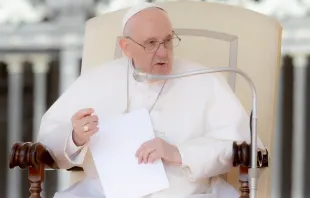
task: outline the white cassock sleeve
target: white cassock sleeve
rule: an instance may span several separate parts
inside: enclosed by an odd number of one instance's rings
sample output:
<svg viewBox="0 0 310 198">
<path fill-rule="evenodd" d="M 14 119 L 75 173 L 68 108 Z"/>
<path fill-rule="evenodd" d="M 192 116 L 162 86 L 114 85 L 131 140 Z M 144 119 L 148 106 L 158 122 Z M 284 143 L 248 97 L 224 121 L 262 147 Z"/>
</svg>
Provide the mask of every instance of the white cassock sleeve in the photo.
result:
<svg viewBox="0 0 310 198">
<path fill-rule="evenodd" d="M 78 111 L 85 108 L 92 108 L 87 106 L 86 107 L 87 97 L 91 93 L 87 93 L 90 86 L 87 80 L 84 76 L 80 76 L 58 99 L 48 110 L 43 116 L 42 118 L 38 135 L 38 141 L 47 147 L 50 151 L 53 157 L 59 168 L 64 169 L 70 168 L 74 166 L 78 166 L 82 165 L 88 147 L 87 143 L 81 147 L 77 147 L 74 143 L 72 137 L 72 132 L 73 130 L 71 120 L 72 116 Z"/>
<path fill-rule="evenodd" d="M 219 79 L 215 79 L 212 87 L 212 91 L 210 95 L 210 99 L 207 103 L 204 110 L 204 134 L 203 136 L 188 140 L 179 145 L 178 146 L 182 159 L 182 166 L 187 173 L 190 180 L 194 181 L 203 178 L 207 178 L 226 173 L 232 166 L 232 149 L 233 141 L 243 141 L 250 142 L 250 121 L 249 116 L 229 86 L 222 78 Z"/>
</svg>

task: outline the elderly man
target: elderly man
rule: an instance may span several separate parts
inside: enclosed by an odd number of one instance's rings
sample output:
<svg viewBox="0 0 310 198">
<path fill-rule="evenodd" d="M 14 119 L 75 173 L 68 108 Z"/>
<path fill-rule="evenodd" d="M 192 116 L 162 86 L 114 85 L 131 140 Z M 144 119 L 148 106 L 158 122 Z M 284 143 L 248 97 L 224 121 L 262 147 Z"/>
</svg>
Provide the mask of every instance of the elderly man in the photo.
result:
<svg viewBox="0 0 310 198">
<path fill-rule="evenodd" d="M 143 144 L 136 152 L 137 163 L 151 163 L 157 160 L 162 159 L 170 185 L 169 188 L 144 197 L 151 198 L 168 198 L 203 197 L 215 197 L 220 198 L 227 197 L 231 198 L 239 196 L 236 192 L 218 176 L 226 172 L 232 167 L 232 141 L 249 141 L 249 117 L 244 109 L 224 79 L 216 75 L 212 74 L 191 77 L 168 81 L 155 81 L 144 83 L 135 81 L 132 68 L 148 73 L 164 75 L 179 72 L 204 68 L 204 66 L 183 60 L 173 60 L 173 48 L 177 46 L 181 40 L 175 32 L 166 12 L 154 4 L 144 3 L 130 9 L 123 20 L 123 37 L 119 43 L 126 57 L 112 61 L 89 71 L 78 78 L 73 84 L 52 106 L 43 116 L 38 139 L 51 150 L 60 168 L 67 169 L 74 166 L 82 166 L 86 175 L 85 179 L 75 184 L 65 191 L 56 193 L 55 198 L 101 198 L 105 197 L 89 149 L 89 140 L 91 136 L 99 131 L 97 112 L 101 112 L 105 120 L 141 108 L 147 109 L 150 115 L 156 138 Z"/>
</svg>

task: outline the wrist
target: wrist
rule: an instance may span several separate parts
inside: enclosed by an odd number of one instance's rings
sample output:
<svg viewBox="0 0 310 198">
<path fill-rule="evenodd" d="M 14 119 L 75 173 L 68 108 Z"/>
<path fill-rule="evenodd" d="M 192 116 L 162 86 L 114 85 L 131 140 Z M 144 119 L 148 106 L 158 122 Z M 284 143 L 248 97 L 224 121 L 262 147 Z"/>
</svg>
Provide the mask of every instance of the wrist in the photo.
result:
<svg viewBox="0 0 310 198">
<path fill-rule="evenodd" d="M 76 137 L 73 135 L 72 138 L 73 143 L 78 147 L 79 147 L 83 146 L 86 142 L 80 140 Z"/>
<path fill-rule="evenodd" d="M 182 163 L 182 156 L 177 147 L 175 147 L 174 157 L 174 161 L 173 159 L 174 163 L 175 163 L 179 165 L 183 164 Z"/>
<path fill-rule="evenodd" d="M 83 142 L 75 141 L 73 139 L 74 144 L 78 147 L 81 147 L 85 145 L 86 143 L 87 142 Z"/>
</svg>

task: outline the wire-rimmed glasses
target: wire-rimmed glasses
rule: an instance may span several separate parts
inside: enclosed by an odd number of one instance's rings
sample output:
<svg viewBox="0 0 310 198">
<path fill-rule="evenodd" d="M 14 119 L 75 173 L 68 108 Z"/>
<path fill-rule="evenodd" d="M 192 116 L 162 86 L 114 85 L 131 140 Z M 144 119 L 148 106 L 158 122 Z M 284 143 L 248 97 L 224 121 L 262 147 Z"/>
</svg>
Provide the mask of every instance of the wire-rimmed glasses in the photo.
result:
<svg viewBox="0 0 310 198">
<path fill-rule="evenodd" d="M 135 43 L 143 48 L 147 52 L 154 52 L 158 50 L 161 44 L 164 44 L 164 46 L 166 49 L 170 49 L 174 48 L 178 46 L 181 40 L 181 38 L 180 38 L 174 33 L 175 36 L 168 38 L 163 41 L 157 41 L 159 40 L 151 39 L 146 41 L 142 44 L 141 44 L 137 42 L 131 38 L 130 37 L 126 37 Z"/>
</svg>

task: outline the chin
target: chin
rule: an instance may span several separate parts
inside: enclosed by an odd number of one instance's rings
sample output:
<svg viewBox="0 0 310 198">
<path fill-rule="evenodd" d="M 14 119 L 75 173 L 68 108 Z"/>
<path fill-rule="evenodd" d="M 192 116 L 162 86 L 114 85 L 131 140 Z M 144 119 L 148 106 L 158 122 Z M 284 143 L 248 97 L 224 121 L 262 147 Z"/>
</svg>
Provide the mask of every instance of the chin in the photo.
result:
<svg viewBox="0 0 310 198">
<path fill-rule="evenodd" d="M 172 70 L 170 65 L 166 64 L 162 65 L 156 65 L 156 71 L 155 69 L 153 73 L 155 74 L 162 75 L 166 75 L 171 74 L 171 70 Z"/>
</svg>

